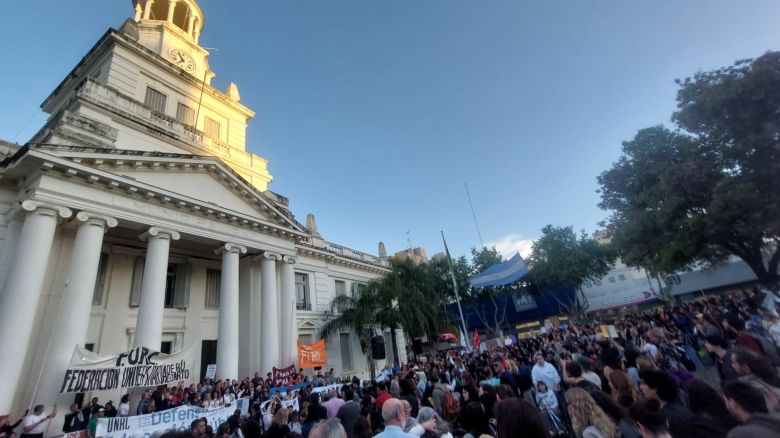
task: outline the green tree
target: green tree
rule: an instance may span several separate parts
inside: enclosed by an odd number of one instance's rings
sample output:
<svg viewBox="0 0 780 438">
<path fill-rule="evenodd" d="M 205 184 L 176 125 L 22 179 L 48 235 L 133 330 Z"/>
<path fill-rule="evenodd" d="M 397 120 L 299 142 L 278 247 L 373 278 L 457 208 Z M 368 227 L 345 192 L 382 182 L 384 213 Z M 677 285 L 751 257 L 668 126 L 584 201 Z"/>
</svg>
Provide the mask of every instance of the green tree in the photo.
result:
<svg viewBox="0 0 780 438">
<path fill-rule="evenodd" d="M 390 272 L 380 278 L 363 285 L 356 285 L 351 295 L 336 295 L 330 305 L 335 317 L 324 324 L 319 334 L 325 338 L 346 330 L 357 333 L 360 338 L 361 348 L 367 355 L 373 376 L 374 365 L 369 346 L 371 338 L 377 330 L 389 329 L 391 334 L 392 349 L 395 358 L 400 358 L 396 334 L 399 329 L 411 338 L 424 336 L 435 337 L 446 309 L 443 304 L 447 297 L 435 294 L 435 278 L 425 264 L 418 265 L 407 259 L 390 258 Z"/>
<path fill-rule="evenodd" d="M 377 328 L 384 328 L 379 320 L 383 316 L 380 301 L 376 298 L 380 295 L 379 290 L 381 286 L 379 281 L 375 280 L 366 284 L 354 284 L 351 294 L 335 295 L 330 304 L 331 311 L 334 315 L 333 319 L 328 320 L 320 329 L 320 336 L 325 339 L 345 331 L 352 332 L 358 336 L 362 352 L 367 356 L 371 379 L 375 377 L 375 366 L 371 353 L 370 340 Z"/>
<path fill-rule="evenodd" d="M 407 259 L 391 258 L 391 272 L 380 280 L 379 298 L 385 318 L 386 325 L 391 329 L 391 335 L 395 357 L 399 357 L 395 334 L 397 329 L 401 330 L 412 339 L 425 335 L 432 337 L 436 335 L 439 325 L 440 317 L 445 309 L 443 305 L 446 298 L 435 293 L 435 279 L 427 264 L 417 264 Z"/>
<path fill-rule="evenodd" d="M 600 175 L 601 197 L 600 208 L 612 211 L 609 221 L 613 230 L 613 240 L 626 264 L 645 268 L 664 290 L 660 278 L 686 268 L 698 261 L 720 264 L 730 255 L 738 256 L 752 269 L 759 281 L 771 288 L 777 288 L 780 257 L 780 166 L 780 126 L 778 115 L 780 104 L 780 52 L 771 52 L 754 60 L 745 60 L 715 71 L 699 73 L 679 82 L 678 109 L 672 119 L 681 130 L 674 132 L 659 126 L 641 130 L 633 140 L 623 144 L 623 155 L 611 168 Z"/>
<path fill-rule="evenodd" d="M 584 231 L 577 235 L 571 226 L 559 227 L 548 225 L 542 229 L 542 236 L 534 242 L 532 252 L 528 260 L 530 271 L 526 278 L 531 290 L 540 294 L 546 294 L 557 301 L 562 310 L 578 318 L 582 318 L 589 305 L 582 289 L 583 282 L 597 280 L 605 276 L 614 265 L 615 257 L 614 250 L 608 245 L 603 245 L 586 235 Z M 563 299 L 553 291 L 561 285 L 568 285 L 575 289 L 574 299 Z"/>
<path fill-rule="evenodd" d="M 700 247 L 706 243 L 706 215 L 700 214 L 708 203 L 708 199 L 717 179 L 716 163 L 712 154 L 689 136 L 657 126 L 639 131 L 633 140 L 623 143 L 623 155 L 610 169 L 599 176 L 602 200 L 599 207 L 613 211 L 608 228 L 612 245 L 616 248 L 624 264 L 644 269 L 657 284 L 657 288 L 649 281 L 654 294 L 667 303 L 671 301 L 671 288 L 660 279 L 683 269 L 698 257 Z"/>
<path fill-rule="evenodd" d="M 503 341 L 503 327 L 508 324 L 507 315 L 507 307 L 511 300 L 499 298 L 499 295 L 506 294 L 514 295 L 522 291 L 517 285 L 495 286 L 488 286 L 480 288 L 473 288 L 466 282 L 463 286 L 462 300 L 464 308 L 470 308 L 490 333 Z M 494 245 L 493 247 L 471 248 L 472 259 L 470 266 L 470 276 L 477 275 L 492 266 L 504 262 L 503 258 Z M 486 303 L 491 303 L 492 312 L 487 311 Z"/>
</svg>

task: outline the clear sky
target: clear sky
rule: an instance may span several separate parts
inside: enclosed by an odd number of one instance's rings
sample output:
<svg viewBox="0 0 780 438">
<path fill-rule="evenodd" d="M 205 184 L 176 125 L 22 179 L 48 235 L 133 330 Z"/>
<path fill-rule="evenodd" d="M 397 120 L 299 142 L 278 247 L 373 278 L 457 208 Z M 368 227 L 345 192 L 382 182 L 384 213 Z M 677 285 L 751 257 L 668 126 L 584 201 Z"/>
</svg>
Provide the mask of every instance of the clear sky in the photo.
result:
<svg viewBox="0 0 780 438">
<path fill-rule="evenodd" d="M 230 80 L 238 84 L 243 103 L 258 112 L 248 129 L 249 150 L 267 158 L 274 179 L 269 188 L 290 198 L 292 210 L 302 222 L 309 211 L 316 215 L 319 229 L 326 239 L 375 254 L 378 240 L 384 240 L 390 253 L 407 247 L 407 231 L 413 246 L 425 246 L 431 254 L 443 250 L 438 230 L 444 230 L 453 256 L 464 254 L 479 243 L 463 186 L 468 183 L 485 243 L 499 243 L 501 251 L 527 246 L 545 224 L 570 225 L 592 232 L 607 214 L 597 208 L 596 176 L 618 158 L 621 141 L 631 138 L 639 128 L 667 122 L 675 106 L 676 79 L 780 48 L 780 1 L 732 0 L 522 0 L 200 0 L 206 19 L 201 45 L 218 49 L 210 58 L 217 88 L 224 89 Z M 38 106 L 109 26 L 117 27 L 132 14 L 131 0 L 17 1 L 0 0 L 0 39 L 4 52 L 0 80 L 0 138 L 24 144 L 47 119 Z"/>
</svg>

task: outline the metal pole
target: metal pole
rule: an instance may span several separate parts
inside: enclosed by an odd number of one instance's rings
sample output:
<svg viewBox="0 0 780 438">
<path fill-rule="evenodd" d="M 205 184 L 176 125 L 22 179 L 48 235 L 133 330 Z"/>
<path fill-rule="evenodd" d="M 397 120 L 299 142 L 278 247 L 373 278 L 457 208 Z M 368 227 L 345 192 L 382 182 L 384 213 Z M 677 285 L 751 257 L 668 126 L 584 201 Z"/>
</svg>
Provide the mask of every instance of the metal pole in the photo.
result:
<svg viewBox="0 0 780 438">
<path fill-rule="evenodd" d="M 451 259 L 443 232 L 440 230 L 445 248 L 448 265 L 456 299 L 456 301 L 459 312 L 463 334 L 464 338 L 468 336 L 468 331 L 465 322 L 459 297 L 459 293 L 453 267 L 452 264 Z"/>
</svg>

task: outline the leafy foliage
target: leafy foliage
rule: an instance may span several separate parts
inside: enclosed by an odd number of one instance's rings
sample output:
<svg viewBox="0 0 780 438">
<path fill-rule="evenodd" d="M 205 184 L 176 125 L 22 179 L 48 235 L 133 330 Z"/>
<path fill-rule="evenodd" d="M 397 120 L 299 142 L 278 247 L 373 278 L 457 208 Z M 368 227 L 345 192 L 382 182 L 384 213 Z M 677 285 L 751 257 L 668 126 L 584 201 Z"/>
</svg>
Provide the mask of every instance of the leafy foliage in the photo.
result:
<svg viewBox="0 0 780 438">
<path fill-rule="evenodd" d="M 739 61 L 733 65 L 679 81 L 678 108 L 672 119 L 681 130 L 674 132 L 660 126 L 641 130 L 633 140 L 623 144 L 623 156 L 598 178 L 601 189 L 601 208 L 612 211 L 613 242 L 628 264 L 645 268 L 656 276 L 684 269 L 699 260 L 717 264 L 732 254 L 744 260 L 762 283 L 775 287 L 780 278 L 777 271 L 780 258 L 780 180 L 777 176 L 780 169 L 780 52 L 770 52 L 756 59 Z"/>
<path fill-rule="evenodd" d="M 558 286 L 563 284 L 571 286 L 577 291 L 579 299 L 566 303 L 557 296 L 553 296 L 565 311 L 582 315 L 588 306 L 587 301 L 581 290 L 582 284 L 587 281 L 595 281 L 605 276 L 613 266 L 616 256 L 614 250 L 608 245 L 602 245 L 592 238 L 586 235 L 584 231 L 578 236 L 571 226 L 559 227 L 548 225 L 542 229 L 542 236 L 534 243 L 532 252 L 527 261 L 530 271 L 526 278 L 531 290 L 537 293 L 553 290 Z"/>
</svg>

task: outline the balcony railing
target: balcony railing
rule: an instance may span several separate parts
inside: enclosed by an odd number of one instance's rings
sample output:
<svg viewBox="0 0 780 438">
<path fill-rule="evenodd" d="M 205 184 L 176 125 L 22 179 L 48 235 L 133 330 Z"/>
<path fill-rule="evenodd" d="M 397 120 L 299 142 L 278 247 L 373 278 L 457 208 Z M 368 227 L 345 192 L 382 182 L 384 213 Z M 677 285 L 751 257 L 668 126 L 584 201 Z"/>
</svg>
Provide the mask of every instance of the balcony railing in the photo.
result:
<svg viewBox="0 0 780 438">
<path fill-rule="evenodd" d="M 230 155 L 230 147 L 219 140 L 209 137 L 195 127 L 181 122 L 175 118 L 157 111 L 111 87 L 103 85 L 91 78 L 87 78 L 80 87 L 78 92 L 79 96 L 97 103 L 106 105 L 123 112 L 130 118 L 138 119 L 142 122 L 148 123 L 168 132 L 183 141 L 203 146 L 222 155 Z"/>
<path fill-rule="evenodd" d="M 300 302 L 296 302 L 296 309 L 299 310 L 311 311 L 312 310 L 312 306 L 310 302 L 302 302 L 298 301 Z"/>
</svg>

